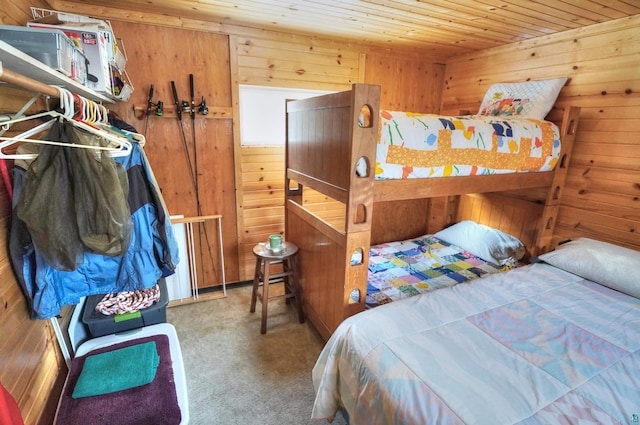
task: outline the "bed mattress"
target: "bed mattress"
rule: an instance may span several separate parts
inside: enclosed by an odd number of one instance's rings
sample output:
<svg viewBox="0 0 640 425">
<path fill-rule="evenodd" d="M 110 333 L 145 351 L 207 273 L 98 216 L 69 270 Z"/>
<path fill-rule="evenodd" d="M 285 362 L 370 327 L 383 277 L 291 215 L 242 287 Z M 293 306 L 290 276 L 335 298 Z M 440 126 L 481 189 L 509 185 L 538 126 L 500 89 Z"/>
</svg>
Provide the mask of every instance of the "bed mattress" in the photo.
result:
<svg viewBox="0 0 640 425">
<path fill-rule="evenodd" d="M 331 418 L 340 407 L 346 409 L 351 425 L 396 423 L 421 425 L 438 424 L 533 424 L 560 423 L 585 424 L 637 423 L 640 409 L 640 300 L 545 264 L 534 264 L 481 278 L 470 285 L 459 285 L 374 308 L 346 319 L 327 342 L 313 370 L 313 380 L 317 393 L 312 418 Z"/>
</svg>

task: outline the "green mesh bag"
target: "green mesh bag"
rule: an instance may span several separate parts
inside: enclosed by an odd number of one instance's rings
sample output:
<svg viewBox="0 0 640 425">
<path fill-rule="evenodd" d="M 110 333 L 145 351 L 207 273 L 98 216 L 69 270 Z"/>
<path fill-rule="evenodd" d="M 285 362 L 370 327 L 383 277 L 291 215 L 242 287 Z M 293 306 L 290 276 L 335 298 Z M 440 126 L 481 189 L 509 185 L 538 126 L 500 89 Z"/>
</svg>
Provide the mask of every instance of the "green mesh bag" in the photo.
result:
<svg viewBox="0 0 640 425">
<path fill-rule="evenodd" d="M 69 271 L 75 270 L 83 261 L 83 255 L 86 250 L 104 255 L 115 256 L 123 254 L 128 248 L 132 223 L 127 201 L 128 183 L 124 170 L 104 151 L 61 146 L 41 145 L 36 159 L 30 164 L 16 209 L 17 217 L 24 221 L 31 234 L 34 244 L 48 265 L 58 270 Z M 106 142 L 100 137 L 84 131 L 67 121 L 56 121 L 42 139 L 71 144 L 101 145 Z"/>
</svg>

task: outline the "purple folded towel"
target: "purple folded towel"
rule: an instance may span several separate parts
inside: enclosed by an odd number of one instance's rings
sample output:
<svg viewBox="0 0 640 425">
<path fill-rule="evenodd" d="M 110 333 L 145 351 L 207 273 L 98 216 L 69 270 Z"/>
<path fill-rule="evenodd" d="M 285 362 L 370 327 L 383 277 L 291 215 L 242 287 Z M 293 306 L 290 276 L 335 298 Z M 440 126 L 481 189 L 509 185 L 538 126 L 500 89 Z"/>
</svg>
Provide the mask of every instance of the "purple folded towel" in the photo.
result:
<svg viewBox="0 0 640 425">
<path fill-rule="evenodd" d="M 70 370 L 68 379 L 62 394 L 55 423 L 59 425 L 115 425 L 148 424 L 179 425 L 181 421 L 181 413 L 178 403 L 169 345 L 169 338 L 165 335 L 156 335 L 150 337 L 140 338 L 92 351 L 86 355 L 73 359 Z M 81 372 L 85 359 L 89 356 L 149 341 L 155 341 L 160 361 L 156 373 L 156 377 L 150 384 L 98 396 L 73 399 L 72 394 L 76 382 Z"/>
</svg>

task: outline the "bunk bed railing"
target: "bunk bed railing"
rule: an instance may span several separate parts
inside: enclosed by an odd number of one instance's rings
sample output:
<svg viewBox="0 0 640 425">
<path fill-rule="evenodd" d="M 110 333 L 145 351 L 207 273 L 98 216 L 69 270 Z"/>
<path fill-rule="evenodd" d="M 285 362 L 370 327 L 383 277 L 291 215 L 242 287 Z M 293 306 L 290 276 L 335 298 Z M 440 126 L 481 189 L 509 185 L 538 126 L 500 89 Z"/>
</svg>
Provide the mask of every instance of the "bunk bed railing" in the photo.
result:
<svg viewBox="0 0 640 425">
<path fill-rule="evenodd" d="M 326 194 L 341 202 L 347 202 L 349 183 L 349 159 L 350 135 L 343 130 L 349 124 L 351 105 L 350 92 L 341 92 L 320 97 L 301 100 L 287 103 L 287 127 L 286 168 L 287 178 L 305 186 Z M 330 132 L 316 133 L 318 128 L 331 128 Z"/>
<path fill-rule="evenodd" d="M 289 195 L 294 197 L 296 191 L 301 190 L 300 186 L 311 188 L 347 205 L 345 220 L 347 231 L 358 231 L 370 227 L 370 218 L 373 201 L 373 178 L 375 162 L 375 145 L 378 127 L 378 109 L 380 94 L 380 86 L 361 84 L 354 84 L 352 90 L 287 103 L 286 186 Z M 355 172 L 360 158 L 364 159 L 366 165 L 364 174 Z M 292 188 L 291 181 L 298 183 L 298 188 Z"/>
</svg>

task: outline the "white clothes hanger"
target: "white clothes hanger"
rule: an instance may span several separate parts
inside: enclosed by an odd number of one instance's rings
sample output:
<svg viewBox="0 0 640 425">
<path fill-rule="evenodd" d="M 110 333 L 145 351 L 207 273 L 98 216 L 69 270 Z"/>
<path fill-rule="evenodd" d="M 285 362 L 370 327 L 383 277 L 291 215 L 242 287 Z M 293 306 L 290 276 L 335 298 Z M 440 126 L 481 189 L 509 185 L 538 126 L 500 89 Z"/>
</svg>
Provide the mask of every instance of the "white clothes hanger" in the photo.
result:
<svg viewBox="0 0 640 425">
<path fill-rule="evenodd" d="M 31 119 L 40 118 L 47 116 L 54 118 L 14 137 L 8 137 L 0 136 L 0 154 L 0 158 L 17 159 L 33 159 L 37 157 L 37 154 L 22 154 L 18 153 L 10 154 L 5 153 L 3 149 L 18 142 L 60 146 L 108 151 L 111 156 L 116 157 L 129 155 L 132 148 L 131 143 L 126 137 L 113 132 L 102 129 L 87 122 L 72 119 L 75 114 L 74 105 L 74 97 L 72 93 L 65 89 L 58 87 L 60 94 L 61 105 L 63 112 L 51 111 L 7 121 L 1 124 L 4 126 Z M 55 118 L 67 120 L 75 126 L 109 141 L 111 146 L 94 146 L 78 144 L 74 144 L 30 138 L 30 136 L 37 134 L 47 129 L 53 125 Z"/>
</svg>

